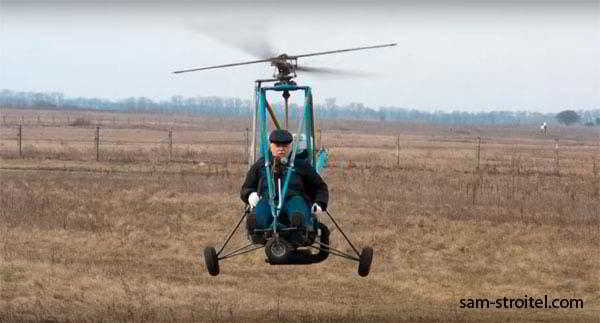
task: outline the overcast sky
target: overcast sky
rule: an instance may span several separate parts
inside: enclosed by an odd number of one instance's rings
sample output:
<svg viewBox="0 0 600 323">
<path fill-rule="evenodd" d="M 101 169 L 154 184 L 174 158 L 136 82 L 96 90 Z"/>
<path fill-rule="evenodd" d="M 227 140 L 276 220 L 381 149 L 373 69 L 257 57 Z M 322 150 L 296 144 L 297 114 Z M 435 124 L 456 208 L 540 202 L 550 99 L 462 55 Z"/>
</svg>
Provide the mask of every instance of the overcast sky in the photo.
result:
<svg viewBox="0 0 600 323">
<path fill-rule="evenodd" d="M 173 95 L 196 96 L 219 96 L 251 98 L 254 80 L 271 76 L 273 70 L 267 63 L 183 74 L 171 74 L 175 70 L 256 59 L 251 54 L 266 48 L 256 44 L 268 42 L 277 53 L 295 54 L 396 42 L 396 47 L 308 58 L 298 61 L 307 66 L 330 67 L 372 73 L 369 77 L 324 78 L 301 74 L 296 82 L 312 86 L 316 102 L 324 102 L 325 98 L 336 97 L 338 103 L 361 102 L 372 107 L 393 106 L 431 111 L 446 110 L 486 111 L 499 109 L 556 112 L 566 108 L 585 109 L 600 108 L 600 6 L 598 0 L 580 1 L 413 1 L 391 3 L 383 1 L 339 1 L 323 5 L 318 0 L 284 5 L 266 1 L 252 2 L 144 1 L 0 1 L 0 88 L 21 91 L 60 91 L 67 95 L 116 99 L 143 96 L 155 99 L 168 99 Z"/>
</svg>

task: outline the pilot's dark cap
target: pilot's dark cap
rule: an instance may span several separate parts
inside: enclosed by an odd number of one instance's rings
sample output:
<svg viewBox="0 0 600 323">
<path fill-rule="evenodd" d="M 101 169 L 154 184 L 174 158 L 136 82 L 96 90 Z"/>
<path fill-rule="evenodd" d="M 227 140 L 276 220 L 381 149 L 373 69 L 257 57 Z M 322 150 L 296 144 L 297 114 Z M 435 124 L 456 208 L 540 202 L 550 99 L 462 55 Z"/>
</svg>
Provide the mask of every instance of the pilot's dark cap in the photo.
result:
<svg viewBox="0 0 600 323">
<path fill-rule="evenodd" d="M 289 144 L 293 141 L 293 137 L 291 133 L 289 131 L 282 129 L 273 130 L 269 137 L 269 141 L 272 143 L 285 144 Z"/>
</svg>

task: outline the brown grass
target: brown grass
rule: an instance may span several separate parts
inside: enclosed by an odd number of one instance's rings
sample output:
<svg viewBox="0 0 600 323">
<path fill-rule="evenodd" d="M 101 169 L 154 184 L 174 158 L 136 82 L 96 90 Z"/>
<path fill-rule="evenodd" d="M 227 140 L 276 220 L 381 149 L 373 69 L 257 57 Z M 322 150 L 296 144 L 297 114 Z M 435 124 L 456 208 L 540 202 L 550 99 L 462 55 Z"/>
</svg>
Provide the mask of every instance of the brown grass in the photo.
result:
<svg viewBox="0 0 600 323">
<path fill-rule="evenodd" d="M 337 166 L 328 169 L 332 213 L 358 247 L 374 246 L 375 257 L 371 276 L 361 279 L 356 273 L 356 264 L 338 257 L 312 266 L 272 266 L 265 264 L 262 250 L 222 262 L 220 277 L 208 276 L 201 255 L 204 245 L 220 245 L 240 216 L 243 206 L 237 195 L 246 169 L 238 162 L 243 150 L 237 145 L 192 145 L 192 153 L 178 147 L 176 162 L 167 163 L 165 152 L 122 144 L 105 151 L 99 163 L 90 147 L 56 142 L 32 143 L 24 159 L 19 159 L 9 141 L 2 141 L 0 155 L 0 321 L 423 321 L 524 321 L 589 322 L 600 318 L 600 264 L 597 250 L 600 243 L 600 182 L 593 172 L 597 135 L 578 128 L 577 138 L 561 139 L 560 174 L 554 174 L 554 141 L 517 127 L 510 135 L 494 128 L 483 134 L 481 172 L 474 172 L 474 140 L 462 134 L 448 133 L 438 126 L 387 124 L 385 130 L 366 122 L 350 133 L 333 121 L 323 136 Z M 585 309 L 537 310 L 470 310 L 458 308 L 460 298 L 542 296 L 583 298 Z M 210 139 L 230 138 L 227 129 L 205 130 L 213 125 L 209 121 L 187 128 L 189 141 L 201 135 Z M 140 131 L 122 128 L 126 140 L 158 139 L 153 128 Z M 332 233 L 334 247 L 350 251 L 338 231 Z M 396 165 L 396 133 L 401 136 L 401 161 Z M 94 130 L 66 128 L 62 131 L 79 131 L 79 138 Z M 242 233 L 234 238 L 233 247 L 245 243 Z M 230 124 L 245 124 L 242 119 Z"/>
</svg>

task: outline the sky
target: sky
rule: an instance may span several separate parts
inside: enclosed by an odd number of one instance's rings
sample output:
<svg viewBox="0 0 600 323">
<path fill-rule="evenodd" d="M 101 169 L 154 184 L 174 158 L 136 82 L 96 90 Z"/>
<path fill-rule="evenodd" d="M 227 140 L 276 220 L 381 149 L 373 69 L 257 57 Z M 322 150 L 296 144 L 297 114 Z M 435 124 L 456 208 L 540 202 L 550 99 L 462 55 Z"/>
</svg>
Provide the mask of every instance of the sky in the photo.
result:
<svg viewBox="0 0 600 323">
<path fill-rule="evenodd" d="M 299 84 L 311 86 L 316 103 L 335 96 L 339 105 L 357 101 L 374 108 L 391 106 L 429 111 L 488 111 L 495 110 L 557 112 L 566 109 L 599 109 L 600 103 L 600 0 L 562 1 L 543 0 L 503 1 L 467 0 L 343 1 L 306 1 L 290 3 L 270 1 L 90 1 L 62 1 L 0 0 L 0 88 L 18 91 L 59 91 L 70 97 L 96 97 L 114 99 L 143 96 L 153 99 L 169 99 L 172 95 L 252 98 L 254 79 L 271 77 L 273 69 L 266 63 L 173 75 L 174 70 L 254 60 L 271 47 L 275 53 L 299 54 L 396 42 L 394 47 L 305 58 L 298 61 L 301 65 L 335 68 L 358 72 L 356 76 L 328 77 L 300 74 L 296 80 Z"/>
</svg>

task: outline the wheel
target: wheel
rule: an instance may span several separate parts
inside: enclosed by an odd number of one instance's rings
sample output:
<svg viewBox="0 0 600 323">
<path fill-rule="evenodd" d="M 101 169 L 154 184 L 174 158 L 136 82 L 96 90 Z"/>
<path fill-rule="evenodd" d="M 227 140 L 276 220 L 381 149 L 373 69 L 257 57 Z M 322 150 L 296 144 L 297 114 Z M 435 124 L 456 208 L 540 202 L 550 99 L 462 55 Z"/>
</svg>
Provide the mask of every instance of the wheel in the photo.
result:
<svg viewBox="0 0 600 323">
<path fill-rule="evenodd" d="M 371 247 L 367 247 L 362 250 L 362 251 L 359 258 L 359 262 L 358 273 L 361 277 L 365 277 L 369 274 L 372 262 L 373 254 L 373 250 Z"/>
<path fill-rule="evenodd" d="M 288 262 L 289 255 L 292 249 L 289 243 L 284 240 L 279 238 L 275 238 L 268 241 L 265 246 L 265 252 L 269 262 L 273 264 L 284 264 Z"/>
<path fill-rule="evenodd" d="M 207 270 L 211 276 L 216 276 L 218 275 L 220 270 L 217 255 L 214 247 L 206 247 L 204 250 L 204 258 Z"/>
</svg>

